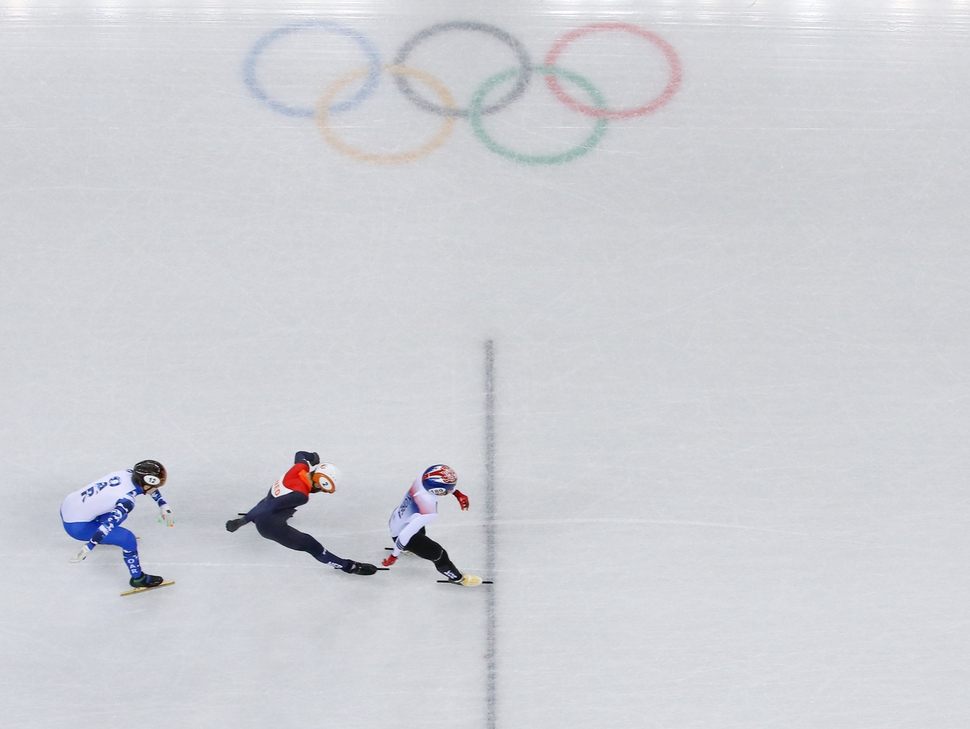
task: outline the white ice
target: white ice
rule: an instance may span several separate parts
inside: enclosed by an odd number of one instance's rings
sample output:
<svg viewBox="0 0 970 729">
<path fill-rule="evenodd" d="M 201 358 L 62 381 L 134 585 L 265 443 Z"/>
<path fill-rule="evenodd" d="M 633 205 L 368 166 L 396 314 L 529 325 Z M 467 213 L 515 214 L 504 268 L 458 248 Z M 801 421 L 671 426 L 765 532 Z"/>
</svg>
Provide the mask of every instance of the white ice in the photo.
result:
<svg viewBox="0 0 970 729">
<path fill-rule="evenodd" d="M 202 4 L 93 2 L 70 5 L 0 0 L 0 491 L 0 725 L 22 729 L 111 726 L 446 729 L 964 727 L 970 724 L 968 475 L 970 12 L 967 2 L 430 0 Z M 403 97 L 389 73 L 358 107 L 310 117 L 289 116 L 255 96 L 244 80 L 247 54 L 273 29 L 322 18 L 369 39 L 386 65 L 416 32 L 449 20 L 492 24 L 519 41 L 537 66 L 564 34 L 593 22 L 630 23 L 666 41 L 679 59 L 683 79 L 666 104 L 645 115 L 609 120 L 597 147 L 563 164 L 527 164 L 486 147 L 463 117 L 431 154 L 397 165 L 375 164 L 348 151 L 400 154 L 430 141 L 450 123 Z M 436 584 L 434 568 L 411 557 L 373 577 L 347 576 L 260 538 L 252 527 L 228 535 L 223 522 L 257 502 L 300 449 L 317 450 L 348 476 L 334 496 L 315 496 L 292 521 L 341 556 L 377 562 L 388 542 L 385 520 L 414 477 L 433 462 L 452 464 L 473 507 L 465 514 L 449 499 L 431 530 L 462 569 L 495 579 L 494 587 L 471 590 Z M 153 594 L 118 597 L 128 578 L 117 548 L 99 547 L 84 564 L 69 564 L 79 545 L 62 531 L 57 506 L 68 492 L 146 457 L 165 463 L 177 526 L 165 529 L 144 497 L 127 523 L 139 536 L 144 567 L 177 583 Z M 269 98 L 310 110 L 330 91 L 337 104 L 361 87 L 345 76 L 367 66 L 357 40 L 316 25 L 269 42 L 254 69 Z M 660 46 L 628 31 L 602 30 L 569 44 L 556 66 L 584 76 L 611 108 L 636 107 L 662 92 L 672 69 Z M 558 155 L 590 136 L 598 121 L 562 104 L 537 71 L 520 99 L 480 122 L 495 143 L 521 154 Z M 412 82 L 429 102 L 444 88 L 464 108 L 486 80 L 517 65 L 515 54 L 496 37 L 465 30 L 436 35 L 416 47 L 407 64 L 439 80 Z M 495 573 L 486 575 L 485 341 L 495 343 Z M 495 682 L 487 681 L 487 589 L 494 590 Z M 590 93 L 564 79 L 574 98 Z"/>
</svg>

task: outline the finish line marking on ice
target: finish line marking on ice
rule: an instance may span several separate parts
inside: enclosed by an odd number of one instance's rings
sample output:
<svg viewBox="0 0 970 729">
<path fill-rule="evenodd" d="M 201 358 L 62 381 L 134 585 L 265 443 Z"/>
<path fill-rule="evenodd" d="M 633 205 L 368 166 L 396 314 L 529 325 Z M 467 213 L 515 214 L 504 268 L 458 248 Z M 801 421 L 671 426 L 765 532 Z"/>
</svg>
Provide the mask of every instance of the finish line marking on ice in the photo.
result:
<svg viewBox="0 0 970 729">
<path fill-rule="evenodd" d="M 487 580 L 493 580 L 495 571 L 495 371 L 494 341 L 490 339 L 485 341 L 485 495 L 486 517 L 485 522 L 486 574 Z M 495 586 L 486 590 L 486 729 L 495 729 L 497 701 L 496 696 L 496 611 Z"/>
</svg>

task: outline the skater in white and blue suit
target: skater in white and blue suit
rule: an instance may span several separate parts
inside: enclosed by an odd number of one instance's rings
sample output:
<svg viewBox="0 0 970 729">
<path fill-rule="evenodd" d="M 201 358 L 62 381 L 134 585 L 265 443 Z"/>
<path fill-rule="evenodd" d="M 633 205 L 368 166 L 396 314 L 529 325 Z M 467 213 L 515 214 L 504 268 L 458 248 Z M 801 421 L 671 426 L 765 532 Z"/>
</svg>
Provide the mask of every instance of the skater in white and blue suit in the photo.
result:
<svg viewBox="0 0 970 729">
<path fill-rule="evenodd" d="M 133 469 L 112 472 L 82 489 L 68 495 L 62 503 L 60 512 L 65 531 L 75 539 L 85 542 L 78 554 L 71 562 L 82 562 L 97 545 L 106 544 L 120 547 L 131 576 L 129 584 L 133 587 L 155 587 L 163 583 L 163 578 L 145 573 L 141 570 L 135 534 L 120 525 L 134 508 L 136 496 L 143 494 L 151 495 L 160 508 L 160 520 L 170 527 L 174 525 L 173 513 L 159 490 L 168 478 L 164 466 L 153 459 L 138 462 Z"/>
<path fill-rule="evenodd" d="M 416 479 L 400 504 L 391 515 L 389 526 L 394 543 L 391 554 L 381 563 L 386 567 L 393 566 L 404 551 L 432 562 L 437 570 L 450 582 L 470 587 L 481 585 L 483 581 L 478 576 L 461 573 L 450 559 L 446 550 L 439 544 L 427 536 L 425 527 L 437 518 L 438 497 L 449 494 L 455 495 L 463 511 L 469 508 L 469 498 L 456 489 L 457 475 L 450 466 L 438 464 L 428 468 Z"/>
</svg>

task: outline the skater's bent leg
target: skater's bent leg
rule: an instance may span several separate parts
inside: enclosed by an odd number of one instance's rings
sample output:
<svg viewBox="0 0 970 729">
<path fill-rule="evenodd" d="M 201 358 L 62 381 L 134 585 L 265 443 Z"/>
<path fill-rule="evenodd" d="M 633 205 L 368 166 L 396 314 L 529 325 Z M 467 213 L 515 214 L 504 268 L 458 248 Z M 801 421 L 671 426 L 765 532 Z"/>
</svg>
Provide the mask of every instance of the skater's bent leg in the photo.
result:
<svg viewBox="0 0 970 729">
<path fill-rule="evenodd" d="M 423 527 L 407 542 L 406 549 L 419 557 L 433 562 L 437 570 L 449 579 L 460 579 L 461 573 L 449 558 L 447 553 L 441 545 L 427 537 Z"/>
<path fill-rule="evenodd" d="M 300 531 L 288 525 L 285 519 L 260 519 L 254 523 L 260 535 L 292 550 L 307 552 L 316 557 L 316 555 L 322 553 L 323 548 L 318 541 L 311 536 Z"/>
<path fill-rule="evenodd" d="M 137 546 L 137 541 L 135 535 L 128 530 L 122 527 L 116 527 L 103 539 L 102 544 L 109 544 L 121 547 L 123 551 L 123 557 L 126 565 L 132 577 L 137 579 L 142 576 Z"/>
<path fill-rule="evenodd" d="M 259 534 L 265 538 L 278 543 L 290 549 L 304 551 L 305 544 L 297 537 L 293 535 L 307 536 L 288 526 L 286 518 L 271 518 L 258 519 L 253 522 Z"/>
<path fill-rule="evenodd" d="M 441 545 L 428 537 L 423 527 L 419 531 L 415 533 L 404 547 L 408 551 L 421 558 L 434 562 L 440 559 L 444 551 Z"/>
<path fill-rule="evenodd" d="M 346 570 L 353 566 L 353 562 L 339 557 L 329 552 L 314 538 L 288 525 L 285 520 L 259 520 L 254 523 L 260 535 L 293 550 L 306 552 L 319 561 L 333 567 Z"/>
<path fill-rule="evenodd" d="M 101 544 L 109 544 L 121 547 L 124 552 L 137 552 L 137 540 L 134 534 L 130 531 L 123 527 L 117 526 L 104 537 Z"/>
<path fill-rule="evenodd" d="M 65 530 L 72 538 L 81 541 L 89 541 L 93 535 L 98 529 L 101 523 L 98 519 L 88 522 L 62 522 Z"/>
<path fill-rule="evenodd" d="M 132 532 L 119 526 L 109 532 L 101 541 L 102 545 L 109 545 L 118 546 L 122 549 L 124 561 L 133 578 L 137 578 L 142 575 L 137 548 L 137 539 Z M 89 522 L 64 523 L 65 531 L 74 538 L 81 541 L 89 541 L 98 530 L 102 523 L 102 519 L 97 519 Z"/>
</svg>

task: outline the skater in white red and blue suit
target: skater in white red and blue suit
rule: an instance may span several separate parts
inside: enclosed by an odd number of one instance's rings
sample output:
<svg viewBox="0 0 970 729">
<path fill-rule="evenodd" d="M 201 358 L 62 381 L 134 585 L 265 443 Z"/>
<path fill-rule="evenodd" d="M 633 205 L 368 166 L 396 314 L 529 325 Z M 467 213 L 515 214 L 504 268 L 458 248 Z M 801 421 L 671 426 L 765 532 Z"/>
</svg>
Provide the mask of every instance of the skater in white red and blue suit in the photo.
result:
<svg viewBox="0 0 970 729">
<path fill-rule="evenodd" d="M 167 478 L 166 470 L 159 462 L 152 460 L 139 461 L 132 469 L 112 472 L 82 489 L 67 495 L 61 506 L 60 513 L 65 531 L 75 539 L 85 542 L 78 554 L 71 562 L 82 562 L 97 545 L 106 544 L 120 547 L 126 564 L 130 572 L 130 585 L 134 587 L 155 587 L 163 583 L 163 578 L 145 573 L 141 570 L 136 538 L 132 532 L 120 526 L 134 508 L 136 496 L 143 494 L 150 495 L 160 508 L 159 520 L 170 526 L 175 525 L 172 511 L 159 490 Z"/>
<path fill-rule="evenodd" d="M 413 483 L 401 503 L 393 512 L 389 521 L 390 532 L 395 541 L 391 554 L 381 563 L 387 567 L 393 565 L 404 550 L 432 562 L 437 570 L 451 582 L 465 586 L 476 586 L 482 584 L 481 578 L 468 574 L 462 574 L 453 563 L 442 546 L 427 536 L 425 527 L 437 518 L 438 496 L 453 494 L 463 510 L 469 509 L 469 498 L 456 489 L 457 475 L 453 469 L 442 463 L 427 468 Z"/>
<path fill-rule="evenodd" d="M 312 493 L 335 493 L 340 475 L 338 469 L 332 464 L 320 462 L 318 454 L 299 450 L 295 455 L 294 464 L 281 478 L 277 480 L 264 498 L 245 514 L 226 523 L 226 530 L 234 532 L 247 523 L 254 523 L 259 534 L 265 538 L 276 542 L 289 549 L 306 552 L 322 563 L 351 574 L 368 575 L 375 574 L 377 568 L 373 565 L 342 558 L 328 551 L 315 538 L 292 527 L 287 522 L 295 513 L 297 508 L 307 503 Z"/>
</svg>

